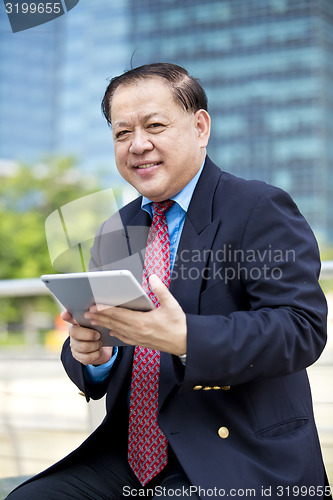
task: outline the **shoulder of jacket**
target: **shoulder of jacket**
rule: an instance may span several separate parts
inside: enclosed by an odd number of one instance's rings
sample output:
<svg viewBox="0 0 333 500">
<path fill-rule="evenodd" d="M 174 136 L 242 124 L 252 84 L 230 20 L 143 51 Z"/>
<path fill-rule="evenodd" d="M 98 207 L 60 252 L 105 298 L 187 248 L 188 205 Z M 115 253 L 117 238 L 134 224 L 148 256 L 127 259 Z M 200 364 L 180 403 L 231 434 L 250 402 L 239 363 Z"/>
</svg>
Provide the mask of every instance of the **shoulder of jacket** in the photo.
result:
<svg viewBox="0 0 333 500">
<path fill-rule="evenodd" d="M 267 183 L 265 181 L 252 179 L 247 179 L 236 176 L 228 172 L 222 171 L 219 184 L 218 189 L 229 193 L 230 194 L 235 193 L 239 199 L 239 197 L 250 200 L 252 198 L 257 200 L 263 196 L 267 196 L 269 197 L 278 194 L 289 196 L 288 194 L 280 188 Z"/>
<path fill-rule="evenodd" d="M 141 197 L 136 198 L 136 199 L 125 205 L 103 222 L 99 229 L 99 232 L 109 232 L 123 229 L 127 222 L 127 221 L 131 220 L 141 207 Z"/>
</svg>

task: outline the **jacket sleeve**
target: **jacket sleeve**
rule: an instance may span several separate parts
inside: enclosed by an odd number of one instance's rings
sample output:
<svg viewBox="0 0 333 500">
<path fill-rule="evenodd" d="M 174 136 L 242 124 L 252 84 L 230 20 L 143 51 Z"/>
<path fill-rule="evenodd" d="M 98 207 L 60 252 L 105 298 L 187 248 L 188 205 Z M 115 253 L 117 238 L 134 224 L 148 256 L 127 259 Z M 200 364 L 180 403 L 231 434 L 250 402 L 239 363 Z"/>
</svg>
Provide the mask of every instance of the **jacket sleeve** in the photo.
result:
<svg viewBox="0 0 333 500">
<path fill-rule="evenodd" d="M 303 369 L 315 362 L 323 350 L 326 340 L 326 300 L 318 282 L 320 262 L 317 244 L 312 232 L 289 195 L 277 188 L 269 188 L 256 201 L 248 212 L 245 226 L 236 229 L 241 231 L 238 250 L 232 256 L 232 262 L 221 263 L 221 280 L 205 291 L 205 308 L 199 315 L 187 314 L 188 337 L 187 342 L 187 361 L 181 390 L 190 390 L 196 385 L 231 385 L 244 383 L 257 379 L 286 375 Z M 226 290 L 226 284 L 235 307 L 227 314 L 223 314 L 223 302 L 229 298 L 218 292 L 222 285 Z M 211 299 L 207 308 L 207 296 Z"/>
<path fill-rule="evenodd" d="M 68 337 L 63 346 L 61 356 L 61 360 L 66 372 L 69 377 L 79 389 L 79 390 L 83 392 L 88 403 L 90 399 L 100 399 L 105 395 L 107 388 L 109 377 L 102 383 L 89 384 L 84 375 L 84 366 L 73 357 L 71 352 L 70 345 L 70 340 Z M 112 366 L 110 373 L 111 374 L 113 370 Z"/>
</svg>

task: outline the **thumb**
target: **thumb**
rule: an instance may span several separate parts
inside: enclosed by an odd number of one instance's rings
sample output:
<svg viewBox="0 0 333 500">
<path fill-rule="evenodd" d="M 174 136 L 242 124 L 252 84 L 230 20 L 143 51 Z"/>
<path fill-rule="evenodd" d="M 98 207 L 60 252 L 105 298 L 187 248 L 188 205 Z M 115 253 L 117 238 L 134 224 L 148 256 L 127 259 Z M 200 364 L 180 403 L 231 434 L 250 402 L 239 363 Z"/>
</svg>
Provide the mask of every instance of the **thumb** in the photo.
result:
<svg viewBox="0 0 333 500">
<path fill-rule="evenodd" d="M 149 282 L 151 289 L 157 298 L 161 306 L 167 306 L 172 304 L 175 300 L 171 294 L 166 286 L 156 274 L 152 274 L 149 278 Z"/>
</svg>

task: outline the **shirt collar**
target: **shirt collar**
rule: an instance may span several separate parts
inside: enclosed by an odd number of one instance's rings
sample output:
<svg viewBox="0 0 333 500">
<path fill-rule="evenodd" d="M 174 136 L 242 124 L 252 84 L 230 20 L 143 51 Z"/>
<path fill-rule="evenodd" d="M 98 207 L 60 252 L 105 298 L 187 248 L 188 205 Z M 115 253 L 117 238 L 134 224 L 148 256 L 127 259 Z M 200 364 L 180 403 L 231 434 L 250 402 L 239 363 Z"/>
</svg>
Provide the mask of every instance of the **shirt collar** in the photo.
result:
<svg viewBox="0 0 333 500">
<path fill-rule="evenodd" d="M 181 191 L 171 198 L 174 201 L 186 212 L 187 212 L 193 193 L 195 188 L 204 166 L 205 160 L 200 169 L 194 177 L 190 181 Z M 152 217 L 152 208 L 151 206 L 153 202 L 146 197 L 142 196 L 141 208 L 149 213 Z"/>
</svg>

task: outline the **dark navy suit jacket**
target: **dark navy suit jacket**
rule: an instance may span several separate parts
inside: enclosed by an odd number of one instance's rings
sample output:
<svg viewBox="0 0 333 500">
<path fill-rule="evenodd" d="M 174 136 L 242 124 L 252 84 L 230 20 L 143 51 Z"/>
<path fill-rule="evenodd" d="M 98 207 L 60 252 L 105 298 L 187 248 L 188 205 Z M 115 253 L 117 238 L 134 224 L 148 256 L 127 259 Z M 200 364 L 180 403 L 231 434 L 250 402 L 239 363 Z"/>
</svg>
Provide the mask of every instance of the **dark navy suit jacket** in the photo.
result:
<svg viewBox="0 0 333 500">
<path fill-rule="evenodd" d="M 191 200 L 180 242 L 169 290 L 179 302 L 187 316 L 187 360 L 185 368 L 177 357 L 166 353 L 161 354 L 158 421 L 192 484 L 206 489 L 214 488 L 226 490 L 255 488 L 258 497 L 262 488 L 271 488 L 271 498 L 287 497 L 287 486 L 324 486 L 325 473 L 313 415 L 311 396 L 306 370 L 320 356 L 326 341 L 326 301 L 318 283 L 320 264 L 317 245 L 312 232 L 292 200 L 284 191 L 261 182 L 244 180 L 222 171 L 207 158 L 206 163 Z M 141 279 L 144 250 L 150 223 L 149 216 L 140 209 L 140 197 L 104 223 L 96 237 L 92 252 L 91 268 L 99 269 L 129 268 Z M 120 347 L 117 360 L 106 383 L 89 387 L 84 379 L 81 365 L 73 359 L 67 341 L 63 347 L 62 360 L 69 376 L 86 395 L 87 400 L 107 394 L 107 417 L 96 433 L 106 435 L 120 418 L 121 401 L 128 389 L 133 351 L 132 347 Z"/>
</svg>

